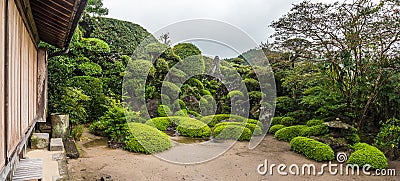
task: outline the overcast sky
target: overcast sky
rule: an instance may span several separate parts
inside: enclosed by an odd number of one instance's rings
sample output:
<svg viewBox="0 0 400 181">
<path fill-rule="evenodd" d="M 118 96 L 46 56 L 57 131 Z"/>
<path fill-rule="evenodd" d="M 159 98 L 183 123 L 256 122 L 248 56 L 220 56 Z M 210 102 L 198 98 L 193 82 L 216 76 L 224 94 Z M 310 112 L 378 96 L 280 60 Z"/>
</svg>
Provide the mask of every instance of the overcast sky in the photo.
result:
<svg viewBox="0 0 400 181">
<path fill-rule="evenodd" d="M 303 0 L 103 0 L 104 6 L 109 9 L 109 13 L 108 17 L 130 21 L 141 25 L 151 33 L 154 33 L 167 26 L 184 20 L 197 19 L 209 19 L 221 21 L 237 27 L 245 32 L 254 40 L 256 44 L 267 41 L 269 36 L 273 33 L 272 29 L 268 27 L 272 22 L 288 12 L 293 5 Z M 220 46 L 202 42 L 193 42 L 201 49 L 204 54 L 212 56 L 217 54 L 223 57 L 233 57 L 238 55 L 234 51 Z M 335 0 L 313 0 L 313 2 L 335 2 Z M 170 36 L 174 38 L 173 31 Z M 255 47 L 245 47 L 248 49 Z"/>
</svg>

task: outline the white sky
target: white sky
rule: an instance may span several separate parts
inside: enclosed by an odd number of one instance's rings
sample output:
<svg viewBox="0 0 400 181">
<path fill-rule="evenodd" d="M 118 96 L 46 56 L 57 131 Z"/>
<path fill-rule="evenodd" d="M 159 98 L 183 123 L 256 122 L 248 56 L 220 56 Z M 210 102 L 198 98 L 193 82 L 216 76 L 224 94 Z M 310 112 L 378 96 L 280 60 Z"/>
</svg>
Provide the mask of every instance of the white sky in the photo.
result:
<svg viewBox="0 0 400 181">
<path fill-rule="evenodd" d="M 273 29 L 268 27 L 272 22 L 288 12 L 293 4 L 297 4 L 303 0 L 103 0 L 104 6 L 109 9 L 109 17 L 133 22 L 142 26 L 151 33 L 153 33 L 168 25 L 184 20 L 197 19 L 212 19 L 228 23 L 239 28 L 248 34 L 254 39 L 255 43 L 259 44 L 267 41 L 268 37 L 273 33 Z M 229 57 L 238 56 L 232 50 L 208 44 L 200 43 L 194 43 L 201 49 L 204 54 L 212 56 L 217 54 L 223 57 Z M 312 0 L 315 2 L 335 2 L 335 0 Z M 175 36 L 171 33 L 171 37 Z M 255 47 L 247 47 L 250 49 Z"/>
</svg>

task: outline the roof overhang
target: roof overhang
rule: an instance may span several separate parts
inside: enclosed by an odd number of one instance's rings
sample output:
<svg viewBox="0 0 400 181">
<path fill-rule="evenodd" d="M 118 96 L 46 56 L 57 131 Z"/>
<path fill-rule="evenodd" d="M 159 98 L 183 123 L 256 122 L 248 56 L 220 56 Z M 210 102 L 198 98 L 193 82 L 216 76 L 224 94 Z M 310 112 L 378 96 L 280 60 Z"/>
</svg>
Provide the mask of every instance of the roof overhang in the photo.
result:
<svg viewBox="0 0 400 181">
<path fill-rule="evenodd" d="M 65 48 L 69 47 L 70 42 L 72 38 L 79 21 L 82 15 L 87 4 L 87 0 L 22 0 L 27 7 L 24 8 L 32 10 L 25 11 L 28 12 L 27 19 L 30 24 L 35 41 L 43 41 L 59 48 Z"/>
</svg>

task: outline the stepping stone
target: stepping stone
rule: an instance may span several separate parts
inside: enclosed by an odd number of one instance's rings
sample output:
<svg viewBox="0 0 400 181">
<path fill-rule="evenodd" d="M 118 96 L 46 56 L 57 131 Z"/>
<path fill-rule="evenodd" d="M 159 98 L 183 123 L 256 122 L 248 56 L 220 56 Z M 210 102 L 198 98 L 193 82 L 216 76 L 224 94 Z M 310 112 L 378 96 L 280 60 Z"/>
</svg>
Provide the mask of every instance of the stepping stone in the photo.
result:
<svg viewBox="0 0 400 181">
<path fill-rule="evenodd" d="M 50 143 L 50 151 L 63 151 L 64 148 L 62 138 L 51 138 Z"/>
<path fill-rule="evenodd" d="M 31 144 L 31 148 L 34 149 L 43 149 L 48 148 L 49 144 L 49 134 L 47 133 L 33 133 L 30 139 Z"/>
</svg>

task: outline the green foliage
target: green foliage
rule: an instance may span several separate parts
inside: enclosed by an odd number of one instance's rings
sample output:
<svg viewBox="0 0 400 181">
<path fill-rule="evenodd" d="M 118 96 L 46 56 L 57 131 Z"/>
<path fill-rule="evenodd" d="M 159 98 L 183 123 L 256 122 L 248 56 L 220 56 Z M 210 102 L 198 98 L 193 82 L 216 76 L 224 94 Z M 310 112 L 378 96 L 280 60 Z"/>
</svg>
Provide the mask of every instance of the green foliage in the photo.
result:
<svg viewBox="0 0 400 181">
<path fill-rule="evenodd" d="M 132 152 L 136 152 L 140 153 L 151 154 L 164 151 L 172 147 L 172 143 L 168 135 L 150 126 L 144 124 L 136 123 L 129 123 L 128 126 L 129 128 L 132 133 L 127 139 L 125 142 L 126 144 L 125 149 Z"/>
<path fill-rule="evenodd" d="M 279 124 L 277 124 L 275 125 L 274 125 L 270 127 L 268 132 L 272 134 L 274 134 L 279 130 L 287 126 Z"/>
<path fill-rule="evenodd" d="M 259 82 L 255 79 L 251 78 L 247 78 L 242 81 L 246 86 L 248 91 L 249 92 L 256 91 L 260 91 L 260 87 Z"/>
<path fill-rule="evenodd" d="M 172 113 L 170 109 L 167 105 L 159 105 L 157 111 L 157 115 L 160 117 L 167 117 L 171 115 L 172 115 Z"/>
<path fill-rule="evenodd" d="M 180 88 L 176 85 L 173 83 L 165 81 L 163 81 L 161 91 L 162 89 L 161 93 L 164 94 L 171 96 L 172 95 L 178 94 L 180 92 Z"/>
<path fill-rule="evenodd" d="M 84 131 L 85 127 L 84 125 L 80 124 L 75 126 L 71 129 L 71 131 L 70 136 L 76 140 L 80 140 L 81 137 Z"/>
<path fill-rule="evenodd" d="M 59 110 L 63 113 L 69 114 L 69 117 L 71 124 L 75 124 L 85 123 L 87 118 L 87 111 L 84 105 L 89 101 L 91 100 L 90 97 L 83 93 L 84 92 L 80 89 L 75 88 L 67 87 L 64 93 L 61 97 L 61 101 L 58 105 L 60 106 Z"/>
<path fill-rule="evenodd" d="M 156 128 L 161 131 L 165 131 L 168 127 L 170 127 L 172 122 L 170 118 L 168 117 L 157 117 L 146 121 L 145 124 Z"/>
<path fill-rule="evenodd" d="M 364 166 L 364 165 L 368 164 L 370 165 L 372 169 L 385 169 L 388 167 L 388 163 L 384 154 L 377 148 L 373 146 L 369 145 L 365 143 L 357 143 L 351 147 L 356 151 L 352 153 L 347 161 L 347 164 L 356 164 L 360 167 Z"/>
<path fill-rule="evenodd" d="M 195 56 L 191 56 L 186 58 L 180 63 L 175 65 L 176 68 L 184 72 L 186 75 L 191 76 L 200 75 L 204 73 L 205 71 L 205 65 L 203 57 L 201 55 L 197 55 Z"/>
<path fill-rule="evenodd" d="M 358 130 L 356 128 L 352 127 L 349 130 L 348 134 L 345 135 L 345 139 L 351 144 L 359 143 L 360 142 L 360 138 L 358 134 Z"/>
<path fill-rule="evenodd" d="M 93 16 L 101 16 L 108 15 L 109 10 L 108 9 L 103 7 L 103 3 L 102 0 L 88 0 L 87 6 L 85 10 L 85 14 L 89 14 Z"/>
<path fill-rule="evenodd" d="M 193 78 L 189 78 L 186 82 L 187 84 L 191 86 L 196 87 L 200 90 L 204 90 L 204 86 L 202 82 L 201 81 L 197 79 L 192 77 Z"/>
<path fill-rule="evenodd" d="M 287 126 L 290 126 L 295 125 L 299 123 L 298 120 L 294 119 L 296 118 L 290 117 L 283 117 L 280 122 L 280 124 Z"/>
<path fill-rule="evenodd" d="M 241 126 L 245 127 L 249 129 L 253 135 L 258 136 L 262 134 L 262 128 L 256 124 L 251 123 L 237 122 L 221 122 L 223 123 L 219 123 L 214 126 L 214 129 L 220 126 L 233 125 Z"/>
<path fill-rule="evenodd" d="M 248 141 L 250 140 L 252 135 L 251 130 L 243 126 L 238 125 L 226 124 L 225 125 L 221 125 L 219 126 L 214 128 L 213 133 L 214 138 L 219 139 L 233 139 L 241 141 L 247 140 Z"/>
<path fill-rule="evenodd" d="M 238 97 L 242 97 L 245 95 L 239 90 L 234 90 L 232 91 L 227 94 L 227 98 L 232 98 L 236 96 Z"/>
<path fill-rule="evenodd" d="M 107 53 L 110 53 L 110 48 L 108 44 L 104 41 L 100 39 L 94 38 L 82 38 L 81 41 L 81 45 L 83 50 L 85 54 L 92 55 L 99 55 Z"/>
<path fill-rule="evenodd" d="M 188 111 L 186 109 L 182 109 L 174 113 L 174 116 L 177 116 L 188 117 Z"/>
<path fill-rule="evenodd" d="M 102 73 L 102 69 L 101 66 L 95 63 L 91 62 L 87 62 L 83 63 L 78 66 L 80 70 L 85 74 L 83 75 L 92 76 L 97 76 L 101 74 Z"/>
<path fill-rule="evenodd" d="M 190 43 L 179 43 L 173 47 L 173 52 L 178 55 L 181 59 L 186 59 L 188 57 L 197 55 L 201 55 L 201 51 L 194 45 Z"/>
<path fill-rule="evenodd" d="M 206 124 L 202 122 L 195 119 L 189 118 L 188 118 L 183 121 L 180 121 L 180 122 L 177 127 L 176 130 L 179 131 L 180 135 L 195 138 L 206 138 L 210 136 L 211 132 L 211 131 L 210 127 Z"/>
<path fill-rule="evenodd" d="M 399 146 L 400 140 L 400 120 L 399 120 L 395 118 L 392 118 L 385 121 L 381 121 L 381 127 L 379 132 L 375 138 L 375 145 L 387 155 L 389 155 L 394 159 L 398 158 L 400 155 L 399 150 L 400 150 Z"/>
<path fill-rule="evenodd" d="M 147 45 L 146 44 L 145 50 L 146 48 L 147 53 L 149 53 L 156 56 L 160 55 L 166 48 L 167 50 L 168 45 L 166 45 L 161 43 L 155 42 L 157 43 L 151 43 Z"/>
<path fill-rule="evenodd" d="M 326 125 L 320 124 L 317 125 L 303 128 L 301 135 L 306 137 L 313 136 L 317 136 L 324 135 L 329 133 L 329 129 Z"/>
<path fill-rule="evenodd" d="M 274 137 L 278 139 L 279 140 L 287 141 L 291 141 L 294 138 L 302 135 L 302 133 L 303 129 L 307 126 L 303 125 L 294 125 L 296 126 L 292 126 L 286 127 L 281 129 L 276 132 L 275 131 Z"/>
<path fill-rule="evenodd" d="M 290 146 L 292 150 L 298 153 L 300 153 L 307 157 L 307 158 L 315 160 L 320 162 L 323 161 L 329 161 L 334 159 L 335 157 L 334 152 L 330 146 L 321 142 L 309 138 L 303 137 L 294 137 L 290 142 Z"/>
<path fill-rule="evenodd" d="M 317 119 L 314 119 L 307 121 L 306 125 L 310 127 L 313 126 L 319 125 L 324 123 L 324 121 L 322 120 Z"/>
<path fill-rule="evenodd" d="M 189 109 L 188 114 L 190 114 L 196 117 L 200 117 L 202 116 L 198 113 L 194 111 L 190 110 Z"/>
<path fill-rule="evenodd" d="M 294 118 L 299 121 L 297 122 L 299 123 L 304 123 L 309 119 L 309 115 L 306 111 L 302 110 L 295 110 L 297 111 L 290 112 L 285 115 L 285 116 L 289 117 L 293 117 Z"/>
<path fill-rule="evenodd" d="M 272 126 L 276 125 L 281 124 L 282 118 L 284 117 L 273 117 L 271 121 L 270 127 L 271 126 Z"/>
<path fill-rule="evenodd" d="M 289 112 L 294 111 L 296 108 L 297 107 L 295 101 L 291 98 L 287 96 L 276 97 L 276 112 L 275 114 L 279 116 L 282 116 Z"/>
<path fill-rule="evenodd" d="M 219 114 L 215 115 L 204 116 L 199 120 L 202 121 L 204 123 L 208 124 L 210 127 L 214 127 L 215 125 L 216 124 L 224 120 L 228 120 L 232 122 L 245 122 L 252 119 L 250 119 L 243 117 L 235 115 L 225 114 Z M 255 122 L 261 127 L 262 127 L 262 123 L 256 120 L 251 122 Z"/>
<path fill-rule="evenodd" d="M 203 89 L 201 89 L 200 92 L 201 95 L 207 95 L 212 96 L 211 92 L 207 90 Z"/>
</svg>

